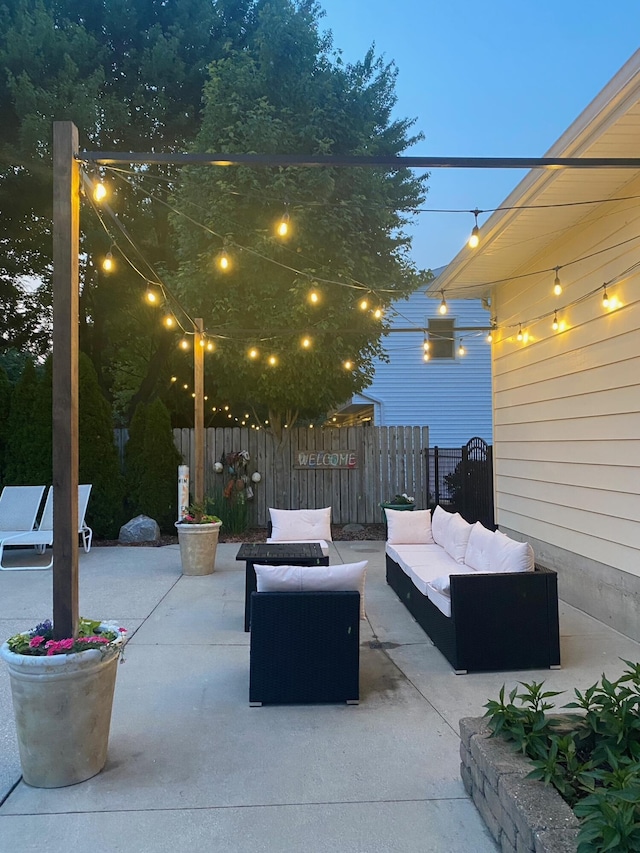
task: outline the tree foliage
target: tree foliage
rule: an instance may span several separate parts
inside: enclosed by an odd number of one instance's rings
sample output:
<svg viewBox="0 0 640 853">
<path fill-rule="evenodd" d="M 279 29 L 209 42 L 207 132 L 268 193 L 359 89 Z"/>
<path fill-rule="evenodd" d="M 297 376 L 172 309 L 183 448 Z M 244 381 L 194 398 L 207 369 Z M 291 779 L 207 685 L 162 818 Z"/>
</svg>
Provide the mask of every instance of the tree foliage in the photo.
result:
<svg viewBox="0 0 640 853">
<path fill-rule="evenodd" d="M 127 508 L 132 515 L 144 514 L 155 519 L 164 532 L 175 532 L 173 525 L 177 517 L 177 469 L 182 460 L 174 444 L 169 412 L 161 400 L 157 399 L 149 404 L 139 404 L 132 419 L 128 441 L 125 447 L 125 474 L 127 501 Z"/>
<path fill-rule="evenodd" d="M 424 200 L 424 181 L 404 169 L 360 168 L 266 168 L 228 167 L 206 172 L 196 167 L 187 170 L 175 204 L 181 210 L 195 211 L 207 229 L 195 228 L 192 221 L 175 216 L 180 264 L 175 280 L 179 294 L 221 339 L 211 362 L 220 398 L 267 409 L 273 429 L 300 417 L 315 417 L 365 387 L 372 378 L 372 358 L 380 354 L 384 323 L 356 305 L 365 296 L 372 308 L 386 308 L 395 298 L 411 293 L 424 279 L 409 261 L 409 239 L 404 230 L 410 211 Z M 345 66 L 331 54 L 331 39 L 319 32 L 319 11 L 316 3 L 272 0 L 259 5 L 257 22 L 245 45 L 213 63 L 205 86 L 203 124 L 194 146 L 196 150 L 269 153 L 398 155 L 417 139 L 409 135 L 411 121 L 394 119 L 396 69 L 369 51 L 362 62 Z M 273 228 L 287 205 L 293 235 L 286 241 L 275 238 Z M 226 274 L 216 270 L 215 257 L 225 247 L 234 265 Z M 319 304 L 310 306 L 307 296 L 312 286 L 320 296 Z M 306 334 L 313 345 L 304 351 L 299 341 Z M 258 358 L 246 358 L 250 345 L 258 350 Z M 271 368 L 266 357 L 276 355 L 278 364 Z M 355 364 L 351 370 L 342 366 L 347 359 Z"/>
</svg>

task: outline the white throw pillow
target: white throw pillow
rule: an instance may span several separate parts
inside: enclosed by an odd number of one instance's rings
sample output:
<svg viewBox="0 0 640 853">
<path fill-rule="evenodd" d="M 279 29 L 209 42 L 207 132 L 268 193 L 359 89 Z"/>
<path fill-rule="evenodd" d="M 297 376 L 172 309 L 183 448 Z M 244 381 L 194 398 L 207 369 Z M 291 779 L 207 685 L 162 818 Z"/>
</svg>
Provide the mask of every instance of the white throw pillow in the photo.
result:
<svg viewBox="0 0 640 853">
<path fill-rule="evenodd" d="M 476 522 L 473 526 L 470 534 L 465 557 L 465 564 L 476 571 L 483 572 L 490 572 L 490 556 L 494 538 L 494 533 L 483 526 L 480 522 Z"/>
<path fill-rule="evenodd" d="M 255 565 L 257 592 L 297 591 L 334 591 L 355 590 L 360 592 L 360 615 L 362 619 L 366 618 L 364 599 L 367 560 L 355 563 L 326 566 L 292 566 L 288 565 L 276 566 Z"/>
<path fill-rule="evenodd" d="M 387 544 L 434 544 L 431 528 L 431 514 L 429 510 L 402 511 L 385 508 L 387 523 Z"/>
<path fill-rule="evenodd" d="M 453 516 L 448 526 L 444 544 L 444 551 L 458 563 L 464 563 L 464 558 L 467 551 L 467 547 L 471 533 L 471 525 L 457 511 Z"/>
<path fill-rule="evenodd" d="M 490 572 L 520 572 L 533 571 L 535 567 L 533 550 L 530 544 L 526 542 L 519 542 L 511 539 L 499 531 L 493 533 L 493 539 L 490 552 Z"/>
<path fill-rule="evenodd" d="M 272 526 L 272 531 L 270 539 L 274 542 L 332 540 L 331 533 L 331 507 L 319 509 L 285 510 L 269 508 Z"/>
<path fill-rule="evenodd" d="M 449 524 L 453 516 L 452 514 L 444 510 L 437 504 L 433 512 L 431 526 L 432 535 L 435 543 L 440 545 L 443 547 L 446 540 L 446 532 Z"/>
</svg>

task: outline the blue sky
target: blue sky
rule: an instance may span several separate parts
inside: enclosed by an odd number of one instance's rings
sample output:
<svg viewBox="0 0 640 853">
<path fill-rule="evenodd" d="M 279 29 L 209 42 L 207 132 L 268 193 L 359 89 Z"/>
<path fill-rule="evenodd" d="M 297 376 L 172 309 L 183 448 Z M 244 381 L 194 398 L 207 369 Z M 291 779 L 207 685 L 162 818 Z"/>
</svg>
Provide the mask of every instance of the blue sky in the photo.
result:
<svg viewBox="0 0 640 853">
<path fill-rule="evenodd" d="M 326 13 L 321 27 L 333 31 L 335 47 L 341 48 L 346 62 L 363 58 L 370 44 L 399 68 L 396 115 L 417 119 L 414 129 L 424 132 L 425 138 L 406 154 L 429 156 L 542 156 L 640 46 L 640 0 L 614 0 L 608 3 L 591 0 L 536 0 L 488 0 L 484 3 L 453 0 L 319 0 Z M 513 170 L 438 170 L 432 170 L 426 207 L 466 209 L 497 207 L 525 173 Z M 414 232 L 413 257 L 418 267 L 435 268 L 449 262 L 464 244 L 474 223 L 472 215 L 421 213 Z"/>
</svg>

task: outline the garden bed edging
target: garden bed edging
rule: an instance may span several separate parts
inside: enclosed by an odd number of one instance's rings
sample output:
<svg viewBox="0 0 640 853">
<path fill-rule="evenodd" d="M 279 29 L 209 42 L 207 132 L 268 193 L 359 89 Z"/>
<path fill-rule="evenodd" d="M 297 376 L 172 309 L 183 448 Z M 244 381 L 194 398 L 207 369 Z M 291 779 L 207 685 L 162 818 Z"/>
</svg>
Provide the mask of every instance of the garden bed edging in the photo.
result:
<svg viewBox="0 0 640 853">
<path fill-rule="evenodd" d="M 579 822 L 571 809 L 553 787 L 542 782 L 525 778 L 532 768 L 530 760 L 501 737 L 491 737 L 486 717 L 460 719 L 461 753 L 461 778 L 466 789 L 502 853 L 576 853 Z"/>
</svg>

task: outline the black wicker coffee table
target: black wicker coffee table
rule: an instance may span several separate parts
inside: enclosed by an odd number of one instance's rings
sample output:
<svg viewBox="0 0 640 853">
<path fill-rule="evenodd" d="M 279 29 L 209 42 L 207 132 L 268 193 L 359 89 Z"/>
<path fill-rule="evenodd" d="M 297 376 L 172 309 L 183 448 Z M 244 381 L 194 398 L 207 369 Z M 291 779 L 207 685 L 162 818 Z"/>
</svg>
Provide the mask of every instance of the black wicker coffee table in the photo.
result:
<svg viewBox="0 0 640 853">
<path fill-rule="evenodd" d="M 246 562 L 245 586 L 245 604 L 244 631 L 248 633 L 250 626 L 250 611 L 251 593 L 256 590 L 256 576 L 254 567 L 255 563 L 263 565 L 293 565 L 306 566 L 329 565 L 329 557 L 323 555 L 321 546 L 317 543 L 302 543 L 246 543 L 242 544 L 236 556 L 236 560 L 242 560 Z"/>
</svg>

